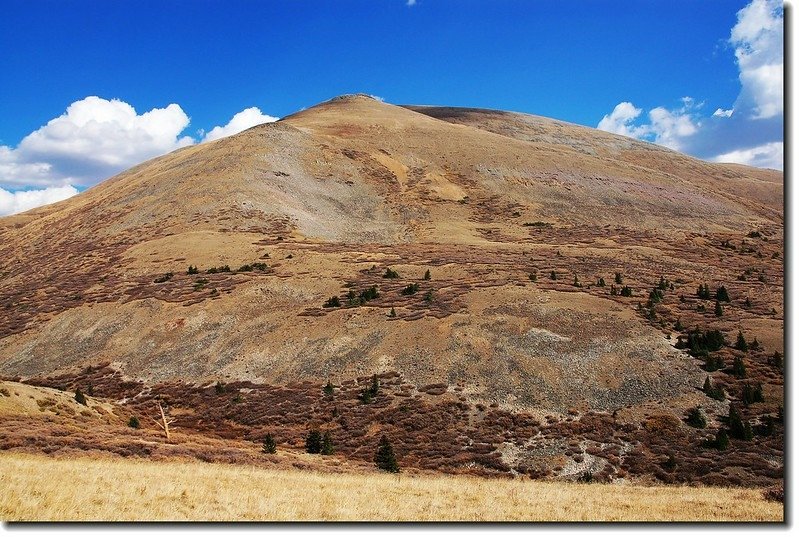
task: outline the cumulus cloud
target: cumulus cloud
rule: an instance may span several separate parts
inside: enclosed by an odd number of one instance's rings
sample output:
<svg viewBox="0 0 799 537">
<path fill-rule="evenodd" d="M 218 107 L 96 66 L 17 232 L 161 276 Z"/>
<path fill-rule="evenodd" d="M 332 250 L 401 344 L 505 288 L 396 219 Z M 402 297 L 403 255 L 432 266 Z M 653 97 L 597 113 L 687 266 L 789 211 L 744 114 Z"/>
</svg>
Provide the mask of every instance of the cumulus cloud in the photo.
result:
<svg viewBox="0 0 799 537">
<path fill-rule="evenodd" d="M 732 151 L 715 157 L 711 159 L 715 162 L 744 164 L 763 168 L 782 169 L 784 148 L 782 142 L 774 142 L 747 149 Z"/>
<path fill-rule="evenodd" d="M 417 4 L 417 0 L 407 0 L 406 5 L 406 6 L 411 7 L 416 5 Z"/>
<path fill-rule="evenodd" d="M 641 115 L 642 110 L 635 107 L 631 102 L 620 102 L 610 114 L 604 116 L 599 123 L 597 128 L 609 132 L 630 137 L 642 137 L 646 134 L 644 127 L 637 127 L 633 125 L 634 121 Z"/>
<path fill-rule="evenodd" d="M 11 192 L 0 188 L 0 216 L 14 214 L 28 210 L 33 208 L 63 200 L 78 194 L 78 190 L 72 186 L 68 185 L 60 187 L 50 187 L 42 189 Z"/>
<path fill-rule="evenodd" d="M 146 160 L 198 142 L 190 136 L 181 135 L 190 123 L 189 117 L 177 103 L 139 114 L 130 104 L 118 99 L 107 100 L 96 96 L 90 96 L 73 103 L 62 114 L 28 135 L 15 147 L 0 145 L 0 215 L 16 213 L 44 204 L 62 200 L 79 192 L 73 185 L 90 186 Z M 207 135 L 201 131 L 200 137 L 203 142 L 235 134 L 253 126 L 279 119 L 262 113 L 258 108 L 252 107 L 235 114 L 226 125 L 214 127 Z"/>
<path fill-rule="evenodd" d="M 89 185 L 145 160 L 194 143 L 190 136 L 178 137 L 189 123 L 189 118 L 178 104 L 138 114 L 132 106 L 117 99 L 107 100 L 93 95 L 71 104 L 63 114 L 25 137 L 16 148 L 0 146 L 0 186 L 47 186 L 73 184 Z"/>
<path fill-rule="evenodd" d="M 681 107 L 670 109 L 661 106 L 652 108 L 646 116 L 648 122 L 643 121 L 642 111 L 629 102 L 622 102 L 598 123 L 599 129 L 649 141 L 715 162 L 730 162 L 777 169 L 783 169 L 783 5 L 777 0 L 754 0 L 737 13 L 737 23 L 731 30 L 728 42 L 734 49 L 741 90 L 732 108 L 719 107 L 709 116 L 703 116 L 700 109 L 704 103 L 697 104 L 689 97 L 683 97 Z"/>
<path fill-rule="evenodd" d="M 251 107 L 241 111 L 234 115 L 230 121 L 225 126 L 216 126 L 204 136 L 203 141 L 211 141 L 238 133 L 254 126 L 265 123 L 277 121 L 279 118 L 263 114 L 259 108 L 255 107 Z"/>
</svg>

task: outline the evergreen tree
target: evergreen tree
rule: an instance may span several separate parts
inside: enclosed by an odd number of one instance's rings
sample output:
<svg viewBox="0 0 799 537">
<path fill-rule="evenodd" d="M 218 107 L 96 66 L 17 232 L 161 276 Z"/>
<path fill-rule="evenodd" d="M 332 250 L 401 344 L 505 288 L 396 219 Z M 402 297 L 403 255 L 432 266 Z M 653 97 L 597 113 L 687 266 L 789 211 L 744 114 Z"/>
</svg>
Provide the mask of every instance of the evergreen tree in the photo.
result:
<svg viewBox="0 0 799 537">
<path fill-rule="evenodd" d="M 324 434 L 322 441 L 320 453 L 323 455 L 330 455 L 334 453 L 334 449 L 330 433 L 328 430 Z"/>
<path fill-rule="evenodd" d="M 386 272 L 384 273 L 383 278 L 394 279 L 395 279 L 399 278 L 399 274 L 395 271 L 390 268 L 386 268 Z"/>
<path fill-rule="evenodd" d="M 388 316 L 393 318 L 397 316 L 396 312 L 394 307 L 392 307 Z"/>
<path fill-rule="evenodd" d="M 85 396 L 82 391 L 78 388 L 79 389 L 76 389 L 74 397 L 75 401 L 82 405 L 87 406 L 87 400 Z"/>
<path fill-rule="evenodd" d="M 605 287 L 606 285 L 605 281 L 603 277 L 600 277 L 597 282 L 597 286 L 601 287 Z"/>
<path fill-rule="evenodd" d="M 552 280 L 556 280 L 557 278 L 556 272 L 553 269 L 550 274 L 550 279 Z"/>
<path fill-rule="evenodd" d="M 616 285 L 611 285 L 610 295 L 613 296 L 617 296 L 618 292 L 616 287 L 614 286 Z"/>
<path fill-rule="evenodd" d="M 573 286 L 577 287 L 581 287 L 581 285 L 579 282 L 577 275 L 574 276 Z"/>
<path fill-rule="evenodd" d="M 782 369 L 783 365 L 783 361 L 781 353 L 779 351 L 775 351 L 773 355 L 769 361 L 770 365 L 771 365 L 779 369 Z"/>
<path fill-rule="evenodd" d="M 747 373 L 745 365 L 741 357 L 735 357 L 733 367 L 733 374 L 738 378 L 745 378 Z"/>
<path fill-rule="evenodd" d="M 324 303 L 323 306 L 325 308 L 330 308 L 339 307 L 342 305 L 338 296 L 333 296 Z"/>
<path fill-rule="evenodd" d="M 262 451 L 268 454 L 272 454 L 276 453 L 276 443 L 273 437 L 270 433 L 267 433 L 264 438 L 262 446 Z"/>
<path fill-rule="evenodd" d="M 615 283 L 618 284 L 622 284 L 622 276 L 620 272 L 616 272 L 615 275 Z"/>
<path fill-rule="evenodd" d="M 664 290 L 668 289 L 669 285 L 668 281 L 662 276 L 661 275 L 658 287 L 659 290 Z"/>
<path fill-rule="evenodd" d="M 723 315 L 723 310 L 721 305 L 718 299 L 715 303 L 714 314 L 719 317 Z"/>
<path fill-rule="evenodd" d="M 739 412 L 736 407 L 730 406 L 728 421 L 729 434 L 734 438 L 745 440 L 751 440 L 753 435 L 751 428 L 748 422 L 744 422 Z"/>
<path fill-rule="evenodd" d="M 529 277 L 530 281 L 535 282 L 537 281 L 537 274 L 532 272 L 530 274 L 529 272 Z"/>
<path fill-rule="evenodd" d="M 424 275 L 424 280 L 430 280 L 431 278 L 430 270 L 428 269 L 427 269 Z"/>
<path fill-rule="evenodd" d="M 712 446 L 719 450 L 726 450 L 729 445 L 729 438 L 726 431 L 722 428 L 717 434 Z"/>
<path fill-rule="evenodd" d="M 740 350 L 745 352 L 748 351 L 748 345 L 741 331 L 739 331 L 735 345 L 734 349 Z"/>
<path fill-rule="evenodd" d="M 399 467 L 392 447 L 386 436 L 384 434 L 381 438 L 377 451 L 374 458 L 374 462 L 379 469 L 393 473 L 399 473 Z"/>
<path fill-rule="evenodd" d="M 128 422 L 128 426 L 132 428 L 136 429 L 140 428 L 140 423 L 139 419 L 135 416 L 131 416 Z"/>
<path fill-rule="evenodd" d="M 725 286 L 721 286 L 717 289 L 716 296 L 716 301 L 730 302 L 730 298 L 727 290 Z"/>
<path fill-rule="evenodd" d="M 192 275 L 199 274 L 199 271 L 197 267 L 191 265 L 188 267 L 187 274 Z"/>
<path fill-rule="evenodd" d="M 631 288 L 630 287 L 625 285 L 621 290 L 620 294 L 622 295 L 620 296 L 628 297 L 632 296 L 633 293 Z"/>
<path fill-rule="evenodd" d="M 683 327 L 679 318 L 678 319 L 674 326 L 674 330 L 680 332 L 683 330 Z"/>
<path fill-rule="evenodd" d="M 305 447 L 306 445 L 306 451 L 311 454 L 320 454 L 322 447 L 322 436 L 319 430 L 315 429 L 311 430 L 306 438 Z"/>
</svg>

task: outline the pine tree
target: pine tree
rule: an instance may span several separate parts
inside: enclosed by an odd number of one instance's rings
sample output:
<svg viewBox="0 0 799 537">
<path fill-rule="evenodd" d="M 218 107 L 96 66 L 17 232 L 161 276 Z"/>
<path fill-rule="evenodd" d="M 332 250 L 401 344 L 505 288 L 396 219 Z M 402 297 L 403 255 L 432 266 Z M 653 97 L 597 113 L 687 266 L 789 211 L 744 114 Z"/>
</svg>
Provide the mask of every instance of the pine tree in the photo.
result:
<svg viewBox="0 0 799 537">
<path fill-rule="evenodd" d="M 712 446 L 719 450 L 726 450 L 729 445 L 729 438 L 725 430 L 721 429 L 717 434 Z"/>
<path fill-rule="evenodd" d="M 735 345 L 734 349 L 740 350 L 745 352 L 748 351 L 748 345 L 741 331 L 739 331 Z"/>
<path fill-rule="evenodd" d="M 727 290 L 725 286 L 721 286 L 717 289 L 716 296 L 716 300 L 726 302 L 730 302 L 730 298 Z"/>
<path fill-rule="evenodd" d="M 599 277 L 598 281 L 597 282 L 597 286 L 601 287 L 605 287 L 606 285 L 605 281 L 603 277 Z"/>
<path fill-rule="evenodd" d="M 306 451 L 311 454 L 320 454 L 322 447 L 322 436 L 319 430 L 313 429 L 315 430 L 311 430 L 306 438 L 305 447 L 306 445 Z"/>
<path fill-rule="evenodd" d="M 272 454 L 276 453 L 276 443 L 273 437 L 270 433 L 267 433 L 263 440 L 262 449 L 263 453 Z"/>
<path fill-rule="evenodd" d="M 718 299 L 715 303 L 714 314 L 719 317 L 723 315 L 723 310 L 721 305 Z"/>
<path fill-rule="evenodd" d="M 430 270 L 428 269 L 427 269 L 424 275 L 424 280 L 430 280 L 431 278 Z"/>
<path fill-rule="evenodd" d="M 728 421 L 729 434 L 734 438 L 745 440 L 751 440 L 753 435 L 751 428 L 748 422 L 744 422 L 738 410 L 734 406 L 730 406 Z"/>
<path fill-rule="evenodd" d="M 324 434 L 322 441 L 320 453 L 323 455 L 330 455 L 334 453 L 334 449 L 330 433 L 328 430 Z"/>
<path fill-rule="evenodd" d="M 82 391 L 78 388 L 79 389 L 76 389 L 74 397 L 75 401 L 82 405 L 87 406 L 87 400 L 85 396 Z"/>
<path fill-rule="evenodd" d="M 556 280 L 557 278 L 556 272 L 553 269 L 550 274 L 550 279 L 552 280 Z"/>
<path fill-rule="evenodd" d="M 393 318 L 397 316 L 396 312 L 394 307 L 392 307 L 388 316 Z"/>
<path fill-rule="evenodd" d="M 745 378 L 747 374 L 746 367 L 741 357 L 735 357 L 733 367 L 733 374 L 738 378 Z"/>
<path fill-rule="evenodd" d="M 377 451 L 374 458 L 374 462 L 379 469 L 393 473 L 399 473 L 399 467 L 392 447 L 386 436 L 384 434 L 381 438 Z"/>
<path fill-rule="evenodd" d="M 622 276 L 620 272 L 616 272 L 615 275 L 615 283 L 618 284 L 622 284 Z"/>
</svg>

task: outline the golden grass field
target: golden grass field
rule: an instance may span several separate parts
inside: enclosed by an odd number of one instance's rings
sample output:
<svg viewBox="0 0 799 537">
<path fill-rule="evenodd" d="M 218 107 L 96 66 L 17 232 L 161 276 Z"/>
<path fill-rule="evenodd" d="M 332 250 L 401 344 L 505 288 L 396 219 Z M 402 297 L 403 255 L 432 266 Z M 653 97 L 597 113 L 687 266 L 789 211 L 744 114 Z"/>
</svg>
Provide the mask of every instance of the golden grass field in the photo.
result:
<svg viewBox="0 0 799 537">
<path fill-rule="evenodd" d="M 4 453 L 0 457 L 0 517 L 6 521 L 439 521 L 782 521 L 784 516 L 782 503 L 765 501 L 759 489 L 652 487 L 630 485 L 572 484 L 523 480 L 493 480 L 467 477 L 372 474 L 329 474 L 306 471 L 283 471 L 196 462 L 158 462 L 128 459 L 55 458 L 39 455 Z"/>
</svg>

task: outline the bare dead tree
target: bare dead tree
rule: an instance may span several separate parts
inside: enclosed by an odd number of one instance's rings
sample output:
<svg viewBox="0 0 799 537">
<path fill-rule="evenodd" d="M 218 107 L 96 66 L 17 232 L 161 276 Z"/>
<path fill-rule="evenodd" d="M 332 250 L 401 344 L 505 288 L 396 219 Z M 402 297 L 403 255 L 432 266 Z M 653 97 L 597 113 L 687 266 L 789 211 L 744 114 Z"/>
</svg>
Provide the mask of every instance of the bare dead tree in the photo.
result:
<svg viewBox="0 0 799 537">
<path fill-rule="evenodd" d="M 163 408 L 160 401 L 157 401 L 158 408 L 160 413 L 160 419 L 150 418 L 163 430 L 165 435 L 168 441 L 170 438 L 170 432 L 169 425 L 175 421 L 175 418 L 167 418 L 167 417 Z"/>
</svg>

